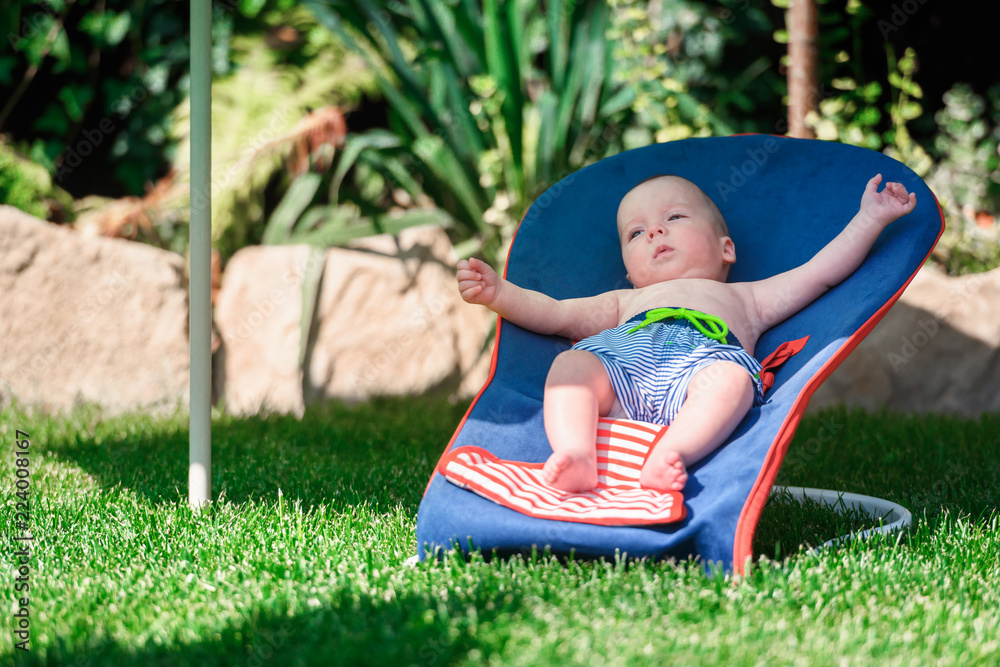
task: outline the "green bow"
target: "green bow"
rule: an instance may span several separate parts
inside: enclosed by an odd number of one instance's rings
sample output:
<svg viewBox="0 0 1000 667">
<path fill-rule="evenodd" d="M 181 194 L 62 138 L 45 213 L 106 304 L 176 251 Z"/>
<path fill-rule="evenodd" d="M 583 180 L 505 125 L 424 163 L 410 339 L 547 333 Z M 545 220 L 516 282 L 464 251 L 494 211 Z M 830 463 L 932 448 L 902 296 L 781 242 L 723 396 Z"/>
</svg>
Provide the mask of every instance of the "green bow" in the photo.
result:
<svg viewBox="0 0 1000 667">
<path fill-rule="evenodd" d="M 671 318 L 680 319 L 686 319 L 700 332 L 707 337 L 725 343 L 728 332 L 728 326 L 721 318 L 698 311 L 684 308 L 656 308 L 647 312 L 644 320 L 626 333 L 630 334 L 652 323 Z"/>
</svg>

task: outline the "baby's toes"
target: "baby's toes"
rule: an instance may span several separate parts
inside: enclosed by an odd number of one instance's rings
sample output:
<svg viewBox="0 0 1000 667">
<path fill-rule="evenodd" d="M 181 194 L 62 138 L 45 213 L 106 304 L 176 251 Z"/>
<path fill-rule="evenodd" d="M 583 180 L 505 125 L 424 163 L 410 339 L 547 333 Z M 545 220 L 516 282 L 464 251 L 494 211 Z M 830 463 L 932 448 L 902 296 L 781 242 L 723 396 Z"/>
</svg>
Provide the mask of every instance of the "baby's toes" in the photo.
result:
<svg viewBox="0 0 1000 667">
<path fill-rule="evenodd" d="M 557 479 L 561 472 L 566 469 L 569 463 L 569 458 L 566 454 L 557 452 L 550 455 L 543 467 L 543 479 L 550 484 Z"/>
<path fill-rule="evenodd" d="M 683 469 L 683 465 L 682 463 L 671 486 L 671 490 L 680 491 L 684 488 L 688 480 L 688 473 Z"/>
</svg>

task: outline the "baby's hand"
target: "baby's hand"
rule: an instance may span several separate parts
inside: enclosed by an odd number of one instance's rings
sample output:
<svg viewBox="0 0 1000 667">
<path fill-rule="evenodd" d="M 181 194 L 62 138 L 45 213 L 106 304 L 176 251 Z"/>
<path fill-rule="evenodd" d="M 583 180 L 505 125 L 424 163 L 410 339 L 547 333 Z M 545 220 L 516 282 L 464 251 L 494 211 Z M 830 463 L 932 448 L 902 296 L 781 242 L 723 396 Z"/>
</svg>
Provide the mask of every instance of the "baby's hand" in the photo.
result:
<svg viewBox="0 0 1000 667">
<path fill-rule="evenodd" d="M 912 211 L 916 203 L 916 197 L 914 193 L 907 193 L 906 189 L 901 183 L 889 182 L 882 191 L 878 193 L 878 186 L 882 178 L 882 174 L 878 174 L 868 182 L 861 200 L 860 210 L 871 218 L 883 228 L 898 218 Z"/>
<path fill-rule="evenodd" d="M 475 258 L 468 260 L 461 260 L 457 266 L 458 270 L 457 277 L 462 298 L 469 303 L 489 306 L 496 300 L 500 286 L 500 278 L 492 268 L 484 262 Z"/>
</svg>

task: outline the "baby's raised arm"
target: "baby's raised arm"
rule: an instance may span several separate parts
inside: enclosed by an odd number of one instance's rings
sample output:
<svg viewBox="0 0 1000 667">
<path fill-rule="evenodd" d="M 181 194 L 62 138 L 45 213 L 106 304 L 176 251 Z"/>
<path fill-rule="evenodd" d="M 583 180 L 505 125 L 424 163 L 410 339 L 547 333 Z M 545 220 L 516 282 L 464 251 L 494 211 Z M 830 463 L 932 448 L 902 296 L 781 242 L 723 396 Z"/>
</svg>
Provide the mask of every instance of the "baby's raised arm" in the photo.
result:
<svg viewBox="0 0 1000 667">
<path fill-rule="evenodd" d="M 538 333 L 563 335 L 575 341 L 618 325 L 618 298 L 614 291 L 585 298 L 557 300 L 539 292 L 521 288 L 502 278 L 485 262 L 474 258 L 458 262 L 456 276 L 462 297 L 468 303 L 485 305 L 502 317 L 521 327 Z"/>
<path fill-rule="evenodd" d="M 859 267 L 880 233 L 890 223 L 913 210 L 916 203 L 916 194 L 908 193 L 902 184 L 891 182 L 879 193 L 878 186 L 882 178 L 879 173 L 867 183 L 858 212 L 843 231 L 806 263 L 794 269 L 770 278 L 750 284 L 761 332 L 791 316 L 816 299 L 831 287 L 843 281 Z"/>
</svg>

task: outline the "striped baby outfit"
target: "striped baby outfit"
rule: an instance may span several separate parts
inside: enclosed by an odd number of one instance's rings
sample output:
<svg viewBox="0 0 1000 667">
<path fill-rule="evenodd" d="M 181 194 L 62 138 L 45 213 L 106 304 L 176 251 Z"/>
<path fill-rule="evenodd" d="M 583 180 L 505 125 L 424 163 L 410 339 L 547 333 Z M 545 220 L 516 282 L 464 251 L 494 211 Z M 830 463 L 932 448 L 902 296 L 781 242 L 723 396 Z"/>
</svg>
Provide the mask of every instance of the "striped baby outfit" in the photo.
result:
<svg viewBox="0 0 1000 667">
<path fill-rule="evenodd" d="M 685 400 L 691 378 L 701 369 L 721 361 L 734 362 L 746 369 L 753 379 L 755 407 L 766 403 L 760 378 L 761 364 L 746 352 L 730 332 L 724 343 L 707 336 L 687 320 L 662 320 L 637 328 L 650 310 L 635 316 L 624 324 L 589 337 L 575 344 L 571 348 L 591 352 L 598 357 L 606 369 L 620 405 L 628 419 L 666 425 L 670 424 Z"/>
</svg>

